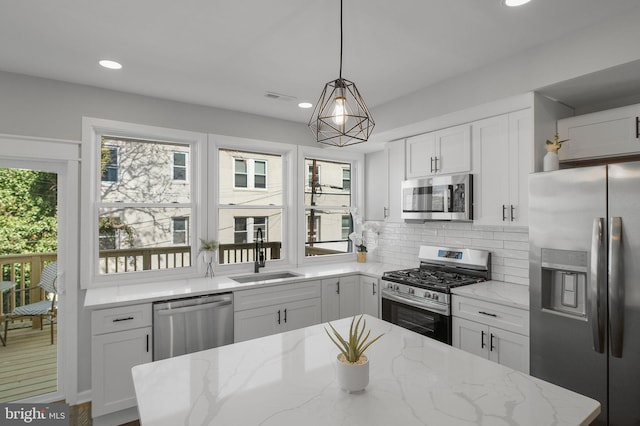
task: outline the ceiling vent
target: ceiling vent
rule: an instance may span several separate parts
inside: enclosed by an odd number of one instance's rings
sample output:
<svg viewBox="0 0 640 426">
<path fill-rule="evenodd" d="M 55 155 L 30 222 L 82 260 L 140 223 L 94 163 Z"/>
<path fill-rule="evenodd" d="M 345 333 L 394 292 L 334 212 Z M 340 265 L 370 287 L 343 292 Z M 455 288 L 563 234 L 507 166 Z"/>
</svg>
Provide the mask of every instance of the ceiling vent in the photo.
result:
<svg viewBox="0 0 640 426">
<path fill-rule="evenodd" d="M 292 101 L 296 100 L 296 97 L 279 93 L 273 92 L 266 92 L 264 96 L 270 99 L 285 101 Z"/>
</svg>

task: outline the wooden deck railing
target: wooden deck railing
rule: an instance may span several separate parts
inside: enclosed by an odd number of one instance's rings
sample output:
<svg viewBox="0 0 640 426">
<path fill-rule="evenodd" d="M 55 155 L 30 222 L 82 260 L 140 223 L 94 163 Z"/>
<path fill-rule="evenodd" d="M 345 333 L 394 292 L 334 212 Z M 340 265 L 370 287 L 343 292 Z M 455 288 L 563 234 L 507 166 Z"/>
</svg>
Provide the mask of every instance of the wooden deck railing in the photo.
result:
<svg viewBox="0 0 640 426">
<path fill-rule="evenodd" d="M 170 246 L 168 247 L 121 249 L 113 250 L 100 250 L 99 255 L 99 263 L 100 271 L 105 274 L 124 272 L 160 269 L 187 267 L 191 265 L 191 246 Z M 57 253 L 35 253 L 22 255 L 0 255 L 0 272 L 2 281 L 11 281 L 16 283 L 16 289 L 25 289 L 35 287 L 40 279 L 41 273 L 45 265 L 57 259 Z M 220 244 L 218 252 L 218 263 L 223 264 L 250 262 L 255 261 L 255 243 L 242 243 L 238 244 Z M 38 288 L 28 291 L 17 292 L 18 296 L 14 298 L 9 297 L 9 292 L 0 295 L 0 315 L 12 311 L 15 307 L 41 300 L 44 296 L 44 291 Z M 281 258 L 281 242 L 265 242 L 263 246 L 265 248 L 267 261 Z M 312 256 L 341 253 L 341 251 L 306 246 L 305 251 L 305 256 Z"/>
</svg>

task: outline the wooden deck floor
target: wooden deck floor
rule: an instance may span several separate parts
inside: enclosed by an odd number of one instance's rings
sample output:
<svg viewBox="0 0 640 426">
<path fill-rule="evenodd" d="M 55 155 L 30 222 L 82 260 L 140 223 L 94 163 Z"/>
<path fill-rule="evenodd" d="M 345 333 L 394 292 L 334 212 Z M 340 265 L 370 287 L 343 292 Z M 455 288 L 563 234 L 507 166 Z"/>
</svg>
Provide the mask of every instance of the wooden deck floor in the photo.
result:
<svg viewBox="0 0 640 426">
<path fill-rule="evenodd" d="M 9 329 L 7 346 L 0 345 L 0 402 L 14 401 L 41 394 L 53 392 L 57 389 L 57 347 L 56 338 L 54 334 L 54 345 L 50 343 L 50 325 L 46 323 L 42 331 L 38 329 L 34 330 L 30 327 L 15 329 Z"/>
</svg>

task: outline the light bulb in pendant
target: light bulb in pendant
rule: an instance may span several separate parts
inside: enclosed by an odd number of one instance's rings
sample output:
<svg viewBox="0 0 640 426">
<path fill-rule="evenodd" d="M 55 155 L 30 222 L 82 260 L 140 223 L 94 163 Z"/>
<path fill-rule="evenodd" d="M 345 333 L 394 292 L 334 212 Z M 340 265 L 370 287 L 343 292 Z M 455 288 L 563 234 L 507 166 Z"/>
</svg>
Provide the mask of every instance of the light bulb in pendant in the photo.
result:
<svg viewBox="0 0 640 426">
<path fill-rule="evenodd" d="M 345 107 L 345 103 L 346 99 L 341 96 L 337 96 L 334 101 L 335 106 L 334 107 L 332 117 L 332 121 L 337 125 L 343 125 L 347 120 Z"/>
</svg>

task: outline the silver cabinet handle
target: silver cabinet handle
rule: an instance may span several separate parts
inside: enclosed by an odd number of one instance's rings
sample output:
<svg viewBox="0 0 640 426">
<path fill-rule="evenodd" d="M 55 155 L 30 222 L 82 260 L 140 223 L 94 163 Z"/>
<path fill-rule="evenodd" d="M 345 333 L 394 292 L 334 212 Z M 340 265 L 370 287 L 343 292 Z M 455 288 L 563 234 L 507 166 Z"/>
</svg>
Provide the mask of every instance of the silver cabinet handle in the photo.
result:
<svg viewBox="0 0 640 426">
<path fill-rule="evenodd" d="M 435 172 L 438 172 L 438 158 L 437 156 L 433 158 L 435 158 Z"/>
<path fill-rule="evenodd" d="M 622 358 L 624 322 L 624 294 L 622 248 L 622 219 L 619 217 L 612 217 L 610 222 L 609 243 L 609 316 L 611 339 L 611 352 L 613 357 Z"/>
<path fill-rule="evenodd" d="M 387 207 L 383 207 L 383 218 L 385 218 L 385 220 L 388 216 L 388 209 Z"/>
<path fill-rule="evenodd" d="M 604 285 L 603 281 L 605 277 L 606 269 L 606 250 L 604 234 L 605 230 L 605 218 L 595 218 L 593 224 L 591 249 L 590 276 L 589 284 L 588 309 L 588 320 L 591 324 L 592 329 L 593 347 L 596 352 L 600 353 L 604 353 L 604 326 L 603 303 L 604 298 L 602 294 Z"/>
<path fill-rule="evenodd" d="M 433 162 L 434 164 L 434 157 L 432 157 L 430 158 L 431 162 L 430 172 L 433 173 L 434 171 Z"/>
</svg>

